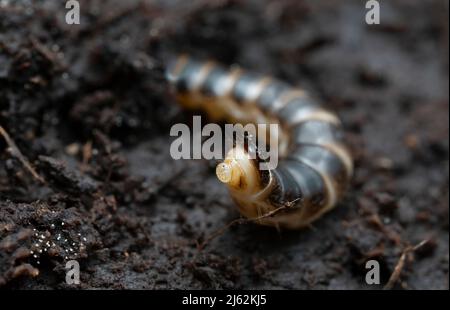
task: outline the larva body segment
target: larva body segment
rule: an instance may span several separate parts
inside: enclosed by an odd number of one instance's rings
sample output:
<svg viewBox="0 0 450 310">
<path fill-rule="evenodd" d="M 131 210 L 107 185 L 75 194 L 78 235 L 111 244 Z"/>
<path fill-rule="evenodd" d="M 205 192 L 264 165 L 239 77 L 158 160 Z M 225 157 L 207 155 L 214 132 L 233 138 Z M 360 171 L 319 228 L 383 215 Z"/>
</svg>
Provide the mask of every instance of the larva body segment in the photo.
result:
<svg viewBox="0 0 450 310">
<path fill-rule="evenodd" d="M 324 109 L 304 91 L 290 86 L 282 81 L 244 71 L 238 68 L 227 70 L 220 66 L 211 62 L 201 62 L 186 56 L 181 56 L 169 63 L 167 71 L 167 79 L 173 86 L 178 100 L 184 107 L 203 110 L 214 120 L 224 120 L 228 122 L 245 124 L 249 123 L 260 124 L 278 123 L 281 129 L 279 140 L 279 153 L 280 161 L 276 169 L 268 171 L 260 171 L 255 160 L 236 156 L 247 151 L 238 147 L 232 148 L 223 163 L 219 164 L 216 171 L 219 179 L 228 185 L 232 197 L 236 203 L 241 214 L 249 218 L 260 218 L 257 222 L 261 224 L 292 229 L 305 227 L 335 206 L 344 193 L 352 175 L 353 166 L 351 157 L 343 142 L 343 134 L 340 122 L 336 115 Z M 284 205 L 291 206 L 279 212 L 274 211 Z M 263 217 L 270 212 L 275 212 L 275 216 Z"/>
</svg>

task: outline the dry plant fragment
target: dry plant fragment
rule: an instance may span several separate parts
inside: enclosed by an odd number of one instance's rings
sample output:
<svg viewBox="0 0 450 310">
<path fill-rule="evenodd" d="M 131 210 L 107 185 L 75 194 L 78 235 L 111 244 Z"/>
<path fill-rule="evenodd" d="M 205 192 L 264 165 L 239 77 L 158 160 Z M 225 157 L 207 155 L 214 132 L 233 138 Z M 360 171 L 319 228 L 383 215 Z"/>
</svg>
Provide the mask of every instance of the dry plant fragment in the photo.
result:
<svg viewBox="0 0 450 310">
<path fill-rule="evenodd" d="M 15 143 L 3 127 L 0 124 L 0 134 L 5 140 L 7 144 L 12 155 L 17 158 L 32 175 L 33 177 L 41 183 L 44 184 L 46 183 L 44 179 L 39 175 L 26 158 L 20 151 Z"/>
<path fill-rule="evenodd" d="M 276 215 L 278 213 L 291 207 L 294 202 L 289 202 L 291 203 L 286 203 L 285 205 L 281 206 L 276 209 L 269 212 L 256 218 L 239 218 L 232 221 L 227 224 L 223 227 L 217 230 L 209 236 L 201 243 L 198 246 L 198 250 L 200 251 L 204 249 L 208 243 L 209 243 L 214 239 L 222 235 L 231 227 L 235 225 L 248 223 L 251 222 L 257 222 L 263 219 L 272 217 Z"/>
<path fill-rule="evenodd" d="M 384 289 L 392 289 L 400 277 L 400 276 L 405 264 L 407 256 L 426 244 L 429 240 L 423 240 L 418 244 L 414 246 L 409 246 L 403 250 L 398 262 L 395 267 L 393 272 L 390 277 L 387 283 L 384 287 Z"/>
</svg>

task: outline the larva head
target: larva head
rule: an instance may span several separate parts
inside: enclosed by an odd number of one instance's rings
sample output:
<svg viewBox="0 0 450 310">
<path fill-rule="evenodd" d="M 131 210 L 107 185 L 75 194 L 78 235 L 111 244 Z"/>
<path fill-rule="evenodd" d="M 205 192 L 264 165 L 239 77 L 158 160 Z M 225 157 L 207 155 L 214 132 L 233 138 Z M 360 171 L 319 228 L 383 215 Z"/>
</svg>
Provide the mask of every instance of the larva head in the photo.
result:
<svg viewBox="0 0 450 310">
<path fill-rule="evenodd" d="M 241 147 L 235 147 L 229 151 L 224 161 L 216 166 L 216 175 L 220 181 L 228 185 L 230 189 L 247 193 L 253 193 L 259 190 L 259 173 L 256 165 L 255 160 L 251 159 L 248 153 Z"/>
</svg>

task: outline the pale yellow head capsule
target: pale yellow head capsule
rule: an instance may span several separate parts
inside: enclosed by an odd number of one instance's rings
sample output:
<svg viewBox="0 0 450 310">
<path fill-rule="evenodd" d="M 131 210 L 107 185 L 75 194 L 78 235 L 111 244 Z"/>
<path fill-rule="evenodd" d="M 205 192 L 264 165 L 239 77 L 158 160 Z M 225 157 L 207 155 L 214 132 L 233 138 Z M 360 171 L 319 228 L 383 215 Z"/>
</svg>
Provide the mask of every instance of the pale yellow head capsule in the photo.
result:
<svg viewBox="0 0 450 310">
<path fill-rule="evenodd" d="M 233 187 L 238 187 L 240 182 L 241 176 L 242 174 L 238 164 L 237 161 L 233 160 L 227 160 L 217 165 L 216 170 L 216 174 L 218 178 L 220 181 Z"/>
<path fill-rule="evenodd" d="M 216 166 L 216 175 L 220 181 L 228 185 L 230 189 L 237 190 L 248 193 L 257 191 L 259 186 L 259 176 L 257 168 L 254 161 L 248 155 L 243 148 L 235 147 L 229 151 L 224 161 Z"/>
<path fill-rule="evenodd" d="M 235 147 L 229 151 L 224 161 L 216 166 L 216 175 L 220 181 L 227 185 L 232 197 L 237 204 L 240 212 L 245 216 L 249 218 L 254 218 L 270 210 L 271 206 L 266 203 L 260 195 L 265 189 L 265 185 L 261 185 L 261 178 L 256 161 L 251 158 L 243 148 L 239 147 Z"/>
</svg>

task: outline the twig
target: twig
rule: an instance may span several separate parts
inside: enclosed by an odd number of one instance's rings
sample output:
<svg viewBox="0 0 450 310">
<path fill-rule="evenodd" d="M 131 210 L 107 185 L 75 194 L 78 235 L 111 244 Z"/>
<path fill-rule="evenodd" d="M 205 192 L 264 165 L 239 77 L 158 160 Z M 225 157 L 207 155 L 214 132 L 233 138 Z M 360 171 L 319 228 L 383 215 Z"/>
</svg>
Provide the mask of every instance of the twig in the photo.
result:
<svg viewBox="0 0 450 310">
<path fill-rule="evenodd" d="M 25 157 L 20 151 L 13 140 L 11 138 L 4 128 L 0 125 L 0 134 L 5 140 L 10 149 L 12 155 L 16 157 L 32 175 L 33 177 L 43 184 L 45 184 L 46 183 L 44 179 L 38 174 Z"/>
<path fill-rule="evenodd" d="M 200 244 L 198 245 L 198 249 L 199 251 L 203 250 L 208 243 L 209 243 L 214 239 L 222 235 L 231 227 L 238 224 L 244 224 L 250 222 L 255 222 L 263 219 L 272 217 L 277 214 L 277 213 L 289 208 L 295 203 L 298 199 L 295 200 L 287 203 L 265 214 L 255 218 L 248 218 L 250 219 L 243 218 L 239 218 L 232 221 L 227 224 L 223 227 L 217 230 L 213 233 Z"/>
<path fill-rule="evenodd" d="M 403 270 L 407 255 L 415 251 L 427 243 L 430 240 L 423 240 L 418 244 L 414 246 L 409 246 L 404 249 L 395 267 L 393 272 L 390 277 L 387 283 L 384 287 L 384 289 L 392 289 L 399 278 L 402 271 Z"/>
<path fill-rule="evenodd" d="M 33 47 L 47 60 L 55 66 L 58 70 L 65 69 L 65 67 L 59 60 L 57 54 L 52 51 L 49 49 L 35 38 L 31 36 L 30 40 Z"/>
<path fill-rule="evenodd" d="M 92 141 L 90 140 L 84 144 L 82 148 L 82 163 L 81 165 L 82 169 L 80 170 L 84 171 L 88 170 L 88 166 L 89 162 L 92 157 Z"/>
</svg>

